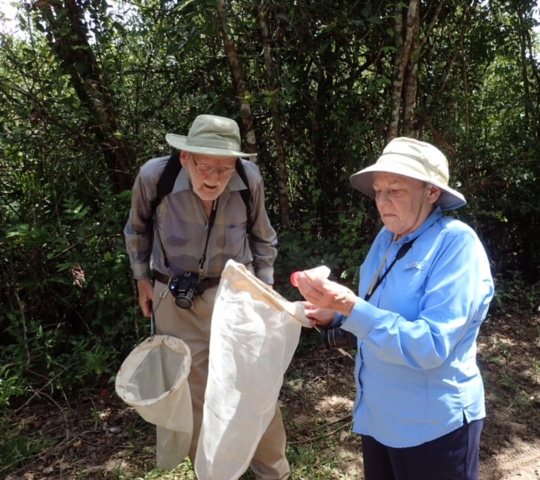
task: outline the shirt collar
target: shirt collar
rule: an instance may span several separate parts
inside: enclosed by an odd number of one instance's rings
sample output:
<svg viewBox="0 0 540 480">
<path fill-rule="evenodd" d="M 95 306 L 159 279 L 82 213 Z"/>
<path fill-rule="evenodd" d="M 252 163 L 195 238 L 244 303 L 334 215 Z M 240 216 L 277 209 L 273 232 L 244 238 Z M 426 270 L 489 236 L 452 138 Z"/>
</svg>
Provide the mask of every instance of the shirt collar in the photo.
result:
<svg viewBox="0 0 540 480">
<path fill-rule="evenodd" d="M 191 188 L 190 185 L 188 176 L 186 168 L 182 168 L 179 173 L 177 177 L 174 185 L 172 191 L 174 193 L 180 191 L 188 190 Z"/>
<path fill-rule="evenodd" d="M 234 191 L 243 190 L 248 188 L 236 171 L 235 173 L 231 178 L 225 190 Z"/>
</svg>

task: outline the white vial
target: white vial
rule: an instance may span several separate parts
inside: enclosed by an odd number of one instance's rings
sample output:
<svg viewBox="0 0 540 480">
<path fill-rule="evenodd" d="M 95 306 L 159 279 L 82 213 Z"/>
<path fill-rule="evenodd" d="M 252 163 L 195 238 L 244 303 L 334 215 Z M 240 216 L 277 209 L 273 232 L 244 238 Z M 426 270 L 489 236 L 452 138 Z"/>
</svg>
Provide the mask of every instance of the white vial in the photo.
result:
<svg viewBox="0 0 540 480">
<path fill-rule="evenodd" d="M 293 286 L 297 286 L 297 279 L 299 274 L 303 274 L 310 279 L 327 279 L 330 273 L 330 268 L 324 265 L 317 267 L 301 272 L 298 271 L 293 273 L 291 276 L 291 282 Z"/>
</svg>

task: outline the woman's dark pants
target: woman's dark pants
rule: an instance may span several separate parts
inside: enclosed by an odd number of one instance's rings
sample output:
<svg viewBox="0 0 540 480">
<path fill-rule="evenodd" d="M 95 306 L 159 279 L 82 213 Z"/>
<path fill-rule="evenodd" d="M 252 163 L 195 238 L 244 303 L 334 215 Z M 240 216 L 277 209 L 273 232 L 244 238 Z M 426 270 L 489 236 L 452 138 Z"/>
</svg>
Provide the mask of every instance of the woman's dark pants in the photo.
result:
<svg viewBox="0 0 540 480">
<path fill-rule="evenodd" d="M 369 436 L 361 435 L 363 453 L 365 480 L 478 480 L 479 446 L 483 420 L 477 420 L 463 426 L 452 432 L 434 440 L 414 447 L 402 448 L 394 448 L 385 446 Z"/>
</svg>

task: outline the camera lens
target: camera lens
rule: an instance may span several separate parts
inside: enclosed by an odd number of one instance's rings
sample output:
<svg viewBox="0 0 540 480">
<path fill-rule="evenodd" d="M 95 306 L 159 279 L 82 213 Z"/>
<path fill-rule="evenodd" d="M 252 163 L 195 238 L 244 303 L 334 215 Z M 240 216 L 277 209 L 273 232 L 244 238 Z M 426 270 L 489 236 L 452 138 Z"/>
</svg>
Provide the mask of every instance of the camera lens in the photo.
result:
<svg viewBox="0 0 540 480">
<path fill-rule="evenodd" d="M 175 299 L 175 304 L 179 307 L 185 309 L 190 309 L 193 304 L 193 300 L 197 294 L 199 281 L 198 275 L 191 272 L 185 272 L 180 276 L 174 277 L 169 284 L 169 290 Z"/>
<path fill-rule="evenodd" d="M 175 300 L 175 304 L 179 307 L 185 309 L 190 309 L 193 303 L 192 299 L 187 296 L 178 296 Z"/>
<path fill-rule="evenodd" d="M 344 348 L 353 349 L 357 348 L 357 338 L 353 334 L 338 327 L 331 328 L 327 328 L 321 331 L 321 340 L 326 349 L 331 349 Z"/>
</svg>

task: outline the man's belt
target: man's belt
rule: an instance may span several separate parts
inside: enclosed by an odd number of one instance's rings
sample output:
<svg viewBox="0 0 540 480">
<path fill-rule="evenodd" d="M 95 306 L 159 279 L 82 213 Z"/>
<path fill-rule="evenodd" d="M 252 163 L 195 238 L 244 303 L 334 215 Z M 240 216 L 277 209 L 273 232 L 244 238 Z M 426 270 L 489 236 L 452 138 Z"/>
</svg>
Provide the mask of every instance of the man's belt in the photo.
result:
<svg viewBox="0 0 540 480">
<path fill-rule="evenodd" d="M 211 288 L 218 285 L 220 281 L 221 277 L 215 277 L 205 278 L 199 281 L 198 288 L 201 293 L 205 291 L 206 289 Z M 161 273 L 162 272 L 154 271 L 154 278 L 161 283 L 168 285 L 171 278 Z"/>
</svg>

